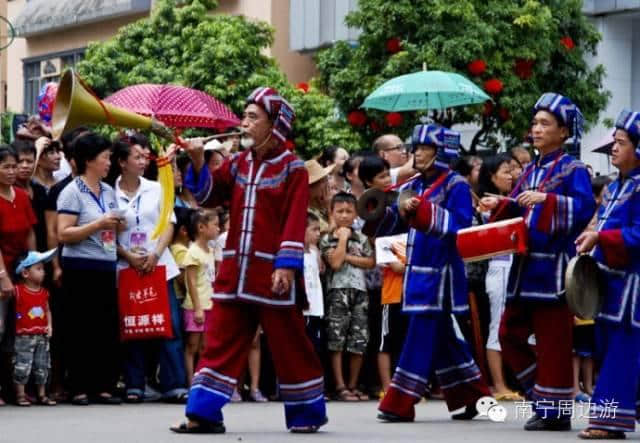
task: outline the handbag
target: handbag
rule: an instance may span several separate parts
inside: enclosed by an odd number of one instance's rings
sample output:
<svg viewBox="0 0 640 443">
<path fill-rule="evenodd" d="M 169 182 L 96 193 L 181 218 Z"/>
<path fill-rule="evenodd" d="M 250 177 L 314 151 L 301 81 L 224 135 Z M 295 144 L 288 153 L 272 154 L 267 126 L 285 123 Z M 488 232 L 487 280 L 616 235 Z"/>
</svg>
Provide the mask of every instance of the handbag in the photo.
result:
<svg viewBox="0 0 640 443">
<path fill-rule="evenodd" d="M 142 274 L 132 268 L 127 268 L 120 271 L 118 279 L 118 305 L 119 309 L 120 341 L 136 340 L 156 338 L 172 338 L 173 334 L 170 307 L 167 287 L 165 266 L 158 266 L 150 273 Z"/>
</svg>

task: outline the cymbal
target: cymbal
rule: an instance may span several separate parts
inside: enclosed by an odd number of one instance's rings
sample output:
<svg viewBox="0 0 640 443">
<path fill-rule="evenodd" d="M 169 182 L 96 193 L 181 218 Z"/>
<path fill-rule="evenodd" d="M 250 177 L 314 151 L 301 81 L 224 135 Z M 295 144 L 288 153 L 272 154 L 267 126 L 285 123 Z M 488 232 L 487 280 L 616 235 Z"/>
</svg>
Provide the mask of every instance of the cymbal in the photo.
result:
<svg viewBox="0 0 640 443">
<path fill-rule="evenodd" d="M 602 284 L 601 272 L 594 258 L 589 255 L 579 255 L 572 258 L 568 264 L 565 276 L 565 286 L 567 303 L 571 311 L 580 318 L 585 320 L 594 319 L 600 311 L 602 306 L 604 295 Z"/>
<path fill-rule="evenodd" d="M 356 207 L 358 215 L 364 220 L 369 222 L 376 221 L 382 218 L 384 215 L 386 207 L 394 203 L 398 196 L 397 191 L 390 191 L 386 192 L 376 189 L 370 188 L 364 192 L 358 200 Z"/>
</svg>

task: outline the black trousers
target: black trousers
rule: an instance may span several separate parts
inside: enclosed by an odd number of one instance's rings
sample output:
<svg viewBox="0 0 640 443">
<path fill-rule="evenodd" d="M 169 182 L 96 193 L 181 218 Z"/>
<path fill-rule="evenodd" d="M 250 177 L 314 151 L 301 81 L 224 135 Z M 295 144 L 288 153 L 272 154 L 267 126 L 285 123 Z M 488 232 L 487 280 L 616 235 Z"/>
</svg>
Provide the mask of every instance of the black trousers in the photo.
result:
<svg viewBox="0 0 640 443">
<path fill-rule="evenodd" d="M 64 270 L 63 279 L 64 301 L 63 306 L 64 312 L 66 347 L 64 354 L 67 358 L 70 388 L 73 395 L 84 394 L 93 395 L 114 390 L 117 382 L 121 365 L 116 282 L 116 272 L 112 271 L 71 269 L 67 266 Z"/>
</svg>

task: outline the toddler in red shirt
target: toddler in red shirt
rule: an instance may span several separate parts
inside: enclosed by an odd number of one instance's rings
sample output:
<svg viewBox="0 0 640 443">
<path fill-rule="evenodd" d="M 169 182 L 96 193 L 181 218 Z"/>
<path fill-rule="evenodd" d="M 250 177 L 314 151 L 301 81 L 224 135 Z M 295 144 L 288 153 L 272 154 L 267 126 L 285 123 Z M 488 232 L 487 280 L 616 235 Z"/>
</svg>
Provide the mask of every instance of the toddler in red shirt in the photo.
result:
<svg viewBox="0 0 640 443">
<path fill-rule="evenodd" d="M 16 274 L 20 282 L 16 287 L 16 326 L 14 380 L 16 391 L 16 401 L 19 406 L 30 406 L 31 402 L 27 398 L 25 394 L 25 387 L 32 372 L 37 389 L 37 403 L 43 405 L 52 406 L 57 403 L 46 396 L 46 386 L 50 364 L 50 351 L 49 339 L 52 333 L 51 316 L 49 305 L 49 292 L 41 286 L 45 276 L 44 263 L 50 261 L 56 252 L 56 248 L 44 253 L 32 251 L 17 260 Z"/>
</svg>

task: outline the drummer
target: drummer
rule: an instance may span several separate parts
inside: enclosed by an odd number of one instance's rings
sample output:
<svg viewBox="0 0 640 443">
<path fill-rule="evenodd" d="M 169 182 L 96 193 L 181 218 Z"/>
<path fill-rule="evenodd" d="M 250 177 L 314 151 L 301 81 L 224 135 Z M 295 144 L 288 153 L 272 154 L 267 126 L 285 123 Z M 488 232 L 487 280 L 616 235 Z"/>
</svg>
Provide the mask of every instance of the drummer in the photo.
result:
<svg viewBox="0 0 640 443">
<path fill-rule="evenodd" d="M 619 178 L 611 183 L 605 192 L 598 216 L 597 230 L 583 232 L 576 241 L 578 253 L 587 253 L 595 247 L 593 255 L 598 262 L 605 278 L 604 303 L 597 320 L 602 338 L 604 357 L 592 400 L 589 427 L 578 435 L 585 439 L 623 439 L 625 432 L 631 432 L 635 430 L 636 399 L 640 378 L 640 310 L 636 308 L 640 290 L 640 113 L 623 109 L 616 122 L 614 136 L 615 142 L 611 150 L 611 162 L 619 171 Z M 607 404 L 611 413 L 612 404 L 615 404 L 615 413 L 606 414 Z"/>
<path fill-rule="evenodd" d="M 413 133 L 411 147 L 414 154 L 414 168 L 422 175 L 401 187 L 401 196 L 408 192 L 422 197 L 399 198 L 397 203 L 387 208 L 383 220 L 366 223 L 363 232 L 373 236 L 392 235 L 408 231 L 407 254 L 408 261 L 404 276 L 403 313 L 410 314 L 409 327 L 400 358 L 389 388 L 379 406 L 378 419 L 389 422 L 413 421 L 415 414 L 414 405 L 422 399 L 430 375 L 435 372 L 450 411 L 465 408 L 464 412 L 454 415 L 453 419 L 471 419 L 477 414 L 475 403 L 480 398 L 491 394 L 461 334 L 451 314 L 466 314 L 468 310 L 468 297 L 464 265 L 456 249 L 455 242 L 457 230 L 471 226 L 472 203 L 469 185 L 464 178 L 449 169 L 449 163 L 458 156 L 460 134 L 437 125 L 417 125 Z"/>
<path fill-rule="evenodd" d="M 563 145 L 571 136 L 575 147 L 579 149 L 583 120 L 580 109 L 563 95 L 545 92 L 534 106 L 531 132 L 533 143 L 539 154 L 525 169 L 511 194 L 512 199 L 483 198 L 480 205 L 493 209 L 497 219 L 518 216 L 524 217 L 527 224 L 529 237 L 529 251 L 526 256 L 516 255 L 510 270 L 506 306 L 498 333 L 505 363 L 513 369 L 526 395 L 533 403 L 533 415 L 524 426 L 526 431 L 571 429 L 570 411 L 559 407 L 561 401 L 573 400 L 572 333 L 573 318 L 564 299 L 564 274 L 569 258 L 575 254 L 574 241 L 587 225 L 595 210 L 595 203 L 591 190 L 589 175 L 585 165 L 563 152 Z M 527 342 L 532 332 L 535 336 L 536 346 L 535 352 Z"/>
</svg>

